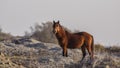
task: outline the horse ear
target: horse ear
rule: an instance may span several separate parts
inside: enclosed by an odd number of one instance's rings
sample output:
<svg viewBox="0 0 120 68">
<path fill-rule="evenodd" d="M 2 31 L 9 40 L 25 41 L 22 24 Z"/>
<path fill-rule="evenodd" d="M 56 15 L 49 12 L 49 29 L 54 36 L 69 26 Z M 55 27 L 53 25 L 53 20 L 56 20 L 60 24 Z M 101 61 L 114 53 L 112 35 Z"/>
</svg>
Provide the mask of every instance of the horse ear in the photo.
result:
<svg viewBox="0 0 120 68">
<path fill-rule="evenodd" d="M 55 23 L 55 21 L 53 20 L 54 25 Z"/>
<path fill-rule="evenodd" d="M 57 23 L 59 24 L 59 19 Z"/>
</svg>

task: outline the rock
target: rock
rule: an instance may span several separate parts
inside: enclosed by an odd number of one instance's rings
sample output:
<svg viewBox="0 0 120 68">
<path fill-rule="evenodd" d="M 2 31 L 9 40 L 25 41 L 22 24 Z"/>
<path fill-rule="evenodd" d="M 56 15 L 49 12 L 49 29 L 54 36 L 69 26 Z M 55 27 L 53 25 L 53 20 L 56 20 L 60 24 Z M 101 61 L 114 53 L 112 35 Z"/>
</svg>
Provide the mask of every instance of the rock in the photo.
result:
<svg viewBox="0 0 120 68">
<path fill-rule="evenodd" d="M 41 42 L 31 38 L 30 41 L 35 44 L 35 43 L 39 43 Z"/>
<path fill-rule="evenodd" d="M 55 62 L 54 59 L 49 59 L 50 62 Z"/>
</svg>

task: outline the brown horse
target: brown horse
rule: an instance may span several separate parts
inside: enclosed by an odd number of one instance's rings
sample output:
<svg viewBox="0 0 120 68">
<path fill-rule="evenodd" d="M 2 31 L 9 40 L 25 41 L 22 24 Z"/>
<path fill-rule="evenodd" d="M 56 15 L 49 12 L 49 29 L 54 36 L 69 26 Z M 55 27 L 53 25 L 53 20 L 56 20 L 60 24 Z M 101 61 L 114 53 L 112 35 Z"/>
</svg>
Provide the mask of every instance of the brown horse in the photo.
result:
<svg viewBox="0 0 120 68">
<path fill-rule="evenodd" d="M 57 22 L 53 21 L 53 32 L 55 35 L 59 43 L 59 44 L 63 50 L 63 56 L 67 56 L 66 57 L 68 56 L 67 52 L 67 48 L 73 49 L 76 48 L 80 48 L 81 47 L 82 52 L 83 56 L 81 60 L 81 61 L 85 58 L 86 54 L 86 49 L 87 49 L 90 56 L 91 61 L 93 58 L 93 53 L 94 45 L 94 41 L 93 36 L 86 32 L 71 33 L 67 31 L 64 29 L 63 28 L 59 23 L 59 21 Z"/>
</svg>

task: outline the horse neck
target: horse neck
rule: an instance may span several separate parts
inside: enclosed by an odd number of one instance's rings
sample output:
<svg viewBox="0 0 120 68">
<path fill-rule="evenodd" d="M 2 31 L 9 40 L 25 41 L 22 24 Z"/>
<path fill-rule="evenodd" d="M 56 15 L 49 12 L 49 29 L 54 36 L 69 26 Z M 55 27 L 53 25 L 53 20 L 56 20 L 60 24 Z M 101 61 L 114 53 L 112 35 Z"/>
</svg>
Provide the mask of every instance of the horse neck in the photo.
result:
<svg viewBox="0 0 120 68">
<path fill-rule="evenodd" d="M 66 37 L 66 32 L 61 26 L 61 28 L 57 35 L 58 37 L 62 38 Z"/>
<path fill-rule="evenodd" d="M 71 37 L 71 33 L 70 33 L 67 31 L 65 31 L 67 38 L 70 38 Z"/>
</svg>

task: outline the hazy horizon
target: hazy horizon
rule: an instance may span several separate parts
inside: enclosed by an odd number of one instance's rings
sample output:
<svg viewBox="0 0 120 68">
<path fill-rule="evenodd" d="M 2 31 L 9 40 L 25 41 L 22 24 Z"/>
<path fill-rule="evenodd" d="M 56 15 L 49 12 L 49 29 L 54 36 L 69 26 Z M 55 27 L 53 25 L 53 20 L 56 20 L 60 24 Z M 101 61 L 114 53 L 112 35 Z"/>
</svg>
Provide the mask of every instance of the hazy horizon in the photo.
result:
<svg viewBox="0 0 120 68">
<path fill-rule="evenodd" d="M 30 26 L 34 26 L 34 25 L 36 22 L 40 24 L 43 22 L 51 21 L 56 20 L 56 21 L 59 20 L 61 24 L 68 28 L 72 30 L 76 30 L 85 31 L 90 33 L 94 36 L 95 40 L 95 43 L 105 44 L 106 46 L 111 45 L 119 45 L 120 47 L 120 30 L 119 32 L 120 26 L 120 0 L 81 0 L 0 0 L 0 26 L 2 27 L 3 31 L 10 33 L 14 35 L 24 35 L 25 30 L 26 31 L 30 31 Z"/>
</svg>

